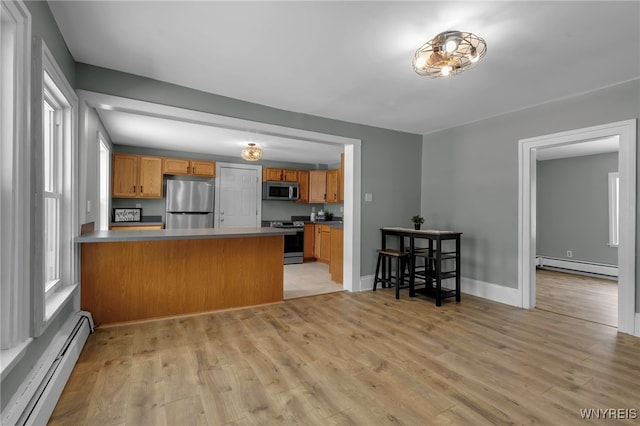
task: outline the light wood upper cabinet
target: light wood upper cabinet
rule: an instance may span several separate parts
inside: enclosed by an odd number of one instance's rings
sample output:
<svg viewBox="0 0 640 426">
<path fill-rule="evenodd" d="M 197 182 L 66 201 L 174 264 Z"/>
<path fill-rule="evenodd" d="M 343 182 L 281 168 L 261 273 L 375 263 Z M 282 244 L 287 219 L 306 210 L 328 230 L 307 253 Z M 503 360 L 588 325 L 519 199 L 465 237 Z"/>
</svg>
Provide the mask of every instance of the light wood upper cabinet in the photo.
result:
<svg viewBox="0 0 640 426">
<path fill-rule="evenodd" d="M 274 181 L 297 182 L 298 180 L 298 170 L 285 169 L 273 168 L 263 168 L 263 181 Z"/>
<path fill-rule="evenodd" d="M 215 162 L 207 161 L 191 160 L 191 171 L 194 176 L 211 177 L 215 177 L 216 164 Z"/>
<path fill-rule="evenodd" d="M 114 154 L 112 166 L 112 196 L 115 198 L 162 198 L 162 159 L 158 157 L 152 157 L 127 154 Z"/>
<path fill-rule="evenodd" d="M 215 162 L 211 161 L 196 160 L 169 158 L 163 158 L 163 168 L 162 170 L 163 174 L 176 175 L 185 175 L 207 177 L 215 177 Z"/>
<path fill-rule="evenodd" d="M 326 173 L 326 203 L 339 203 L 339 183 L 339 170 L 328 170 Z"/>
<path fill-rule="evenodd" d="M 326 186 L 327 182 L 327 170 L 314 170 L 309 172 L 309 203 L 325 203 L 327 190 Z"/>
<path fill-rule="evenodd" d="M 143 198 L 162 198 L 163 183 L 162 178 L 162 159 L 158 157 L 154 157 L 140 156 L 139 163 L 140 172 L 139 177 L 140 192 L 139 192 L 138 197 Z"/>
<path fill-rule="evenodd" d="M 115 198 L 127 198 L 136 197 L 138 192 L 138 166 L 139 158 L 137 155 L 117 154 L 113 154 L 112 167 L 112 196 Z"/>
<path fill-rule="evenodd" d="M 298 203 L 309 203 L 309 171 L 301 170 L 298 173 L 299 195 Z"/>
</svg>

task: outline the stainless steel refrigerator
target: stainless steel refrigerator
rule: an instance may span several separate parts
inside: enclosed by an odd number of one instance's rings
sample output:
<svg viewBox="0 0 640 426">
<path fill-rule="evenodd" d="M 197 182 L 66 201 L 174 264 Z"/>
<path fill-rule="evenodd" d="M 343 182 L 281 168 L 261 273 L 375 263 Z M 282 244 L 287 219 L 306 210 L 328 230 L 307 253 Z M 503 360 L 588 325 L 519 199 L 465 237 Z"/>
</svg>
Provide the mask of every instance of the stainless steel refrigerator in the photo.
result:
<svg viewBox="0 0 640 426">
<path fill-rule="evenodd" d="M 214 201 L 214 184 L 212 180 L 203 181 L 189 180 L 167 180 L 166 187 L 166 229 L 205 228 L 212 228 L 214 223 L 213 219 Z"/>
</svg>

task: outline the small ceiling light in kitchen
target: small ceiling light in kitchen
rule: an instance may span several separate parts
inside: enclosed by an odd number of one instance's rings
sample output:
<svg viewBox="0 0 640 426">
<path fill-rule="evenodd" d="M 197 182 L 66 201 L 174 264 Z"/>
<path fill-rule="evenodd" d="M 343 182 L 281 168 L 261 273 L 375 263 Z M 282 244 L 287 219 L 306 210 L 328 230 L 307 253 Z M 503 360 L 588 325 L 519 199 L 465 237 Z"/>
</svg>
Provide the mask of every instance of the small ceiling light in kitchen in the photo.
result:
<svg viewBox="0 0 640 426">
<path fill-rule="evenodd" d="M 431 40 L 419 48 L 415 53 L 413 59 L 413 65 L 414 71 L 420 75 L 434 77 L 443 77 L 455 75 L 464 71 L 472 67 L 486 54 L 487 48 L 485 40 L 469 32 L 451 31 L 446 31 L 437 35 Z"/>
<path fill-rule="evenodd" d="M 258 147 L 257 147 L 255 143 L 248 143 L 248 147 L 244 148 L 241 152 L 241 156 L 244 160 L 251 161 L 259 161 L 262 157 L 262 150 Z"/>
</svg>

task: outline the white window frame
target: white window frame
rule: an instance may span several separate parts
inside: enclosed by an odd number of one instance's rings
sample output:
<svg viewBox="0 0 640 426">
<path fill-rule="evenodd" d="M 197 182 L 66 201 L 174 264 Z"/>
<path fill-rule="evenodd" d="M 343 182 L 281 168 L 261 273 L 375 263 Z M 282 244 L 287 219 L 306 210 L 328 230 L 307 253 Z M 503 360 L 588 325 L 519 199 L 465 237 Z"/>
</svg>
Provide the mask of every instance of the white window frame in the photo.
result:
<svg viewBox="0 0 640 426">
<path fill-rule="evenodd" d="M 25 4 L 20 1 L 4 2 L 0 3 L 0 41 L 1 45 L 0 66 L 0 186 L 1 190 L 0 207 L 0 329 L 1 334 L 0 355 L 0 376 L 3 380 L 23 356 L 30 341 L 31 322 L 30 275 L 30 223 L 31 199 L 30 195 L 31 157 L 31 128 L 29 119 L 31 107 L 31 16 Z"/>
<path fill-rule="evenodd" d="M 34 193 L 35 217 L 33 230 L 35 251 L 33 258 L 33 301 L 34 335 L 38 336 L 43 333 L 56 315 L 79 288 L 78 271 L 78 247 L 72 240 L 79 232 L 78 186 L 77 171 L 77 132 L 78 98 L 43 40 L 38 39 L 33 42 L 37 53 L 34 57 L 34 97 L 38 102 L 38 108 L 33 108 L 33 114 L 39 114 L 34 120 Z M 60 222 L 59 281 L 52 283 L 45 283 L 44 211 L 45 193 L 44 182 L 44 123 L 43 116 L 45 99 L 55 103 L 59 128 L 61 186 L 59 192 L 60 210 Z"/>
<path fill-rule="evenodd" d="M 619 202 L 620 180 L 618 172 L 610 172 L 608 175 L 608 197 L 609 219 L 609 240 L 608 245 L 611 247 L 619 247 Z"/>
<path fill-rule="evenodd" d="M 98 145 L 99 177 L 98 181 L 99 188 L 98 205 L 99 203 L 98 220 L 98 230 L 109 230 L 110 197 L 111 191 L 110 185 L 111 155 L 111 150 L 103 135 L 99 132 L 97 133 Z"/>
</svg>

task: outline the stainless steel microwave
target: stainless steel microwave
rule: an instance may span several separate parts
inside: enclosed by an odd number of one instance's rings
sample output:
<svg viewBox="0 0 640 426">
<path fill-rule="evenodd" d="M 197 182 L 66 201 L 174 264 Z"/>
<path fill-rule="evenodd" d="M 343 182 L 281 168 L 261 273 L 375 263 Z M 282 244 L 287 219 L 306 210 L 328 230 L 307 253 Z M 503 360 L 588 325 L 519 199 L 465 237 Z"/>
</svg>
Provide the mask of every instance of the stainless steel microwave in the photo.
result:
<svg viewBox="0 0 640 426">
<path fill-rule="evenodd" d="M 267 181 L 263 183 L 263 187 L 262 200 L 299 200 L 299 184 L 296 182 Z"/>
</svg>

